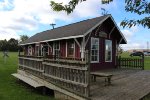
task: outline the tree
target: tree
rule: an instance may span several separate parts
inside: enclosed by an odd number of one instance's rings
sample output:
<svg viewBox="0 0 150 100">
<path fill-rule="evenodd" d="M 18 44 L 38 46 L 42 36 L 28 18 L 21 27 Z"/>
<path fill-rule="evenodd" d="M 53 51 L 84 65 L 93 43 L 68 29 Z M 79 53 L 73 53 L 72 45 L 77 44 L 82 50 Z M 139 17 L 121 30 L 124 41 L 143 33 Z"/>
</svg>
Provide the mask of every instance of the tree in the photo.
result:
<svg viewBox="0 0 150 100">
<path fill-rule="evenodd" d="M 124 19 L 121 23 L 120 25 L 124 27 L 128 27 L 131 28 L 133 26 L 138 25 L 142 25 L 144 27 L 150 28 L 150 15 L 149 17 L 150 11 L 150 2 L 149 2 L 145 0 L 125 0 L 125 11 L 128 12 L 134 13 L 140 15 L 144 15 L 148 17 L 144 17 L 141 19 Z M 67 5 L 63 5 L 63 3 L 57 3 L 53 1 L 50 2 L 50 4 L 53 10 L 56 11 L 64 11 L 68 13 L 66 14 L 68 14 L 72 13 L 76 6 L 80 3 L 84 1 L 88 1 L 86 0 L 71 0 Z M 108 4 L 114 0 L 101 0 L 102 2 L 102 4 Z"/>
<path fill-rule="evenodd" d="M 18 40 L 17 40 L 13 38 L 12 38 L 6 43 L 8 43 L 8 47 L 7 47 L 9 51 L 18 51 Z"/>
<path fill-rule="evenodd" d="M 5 40 L 1 40 L 0 43 L 0 51 L 4 51 L 8 50 L 8 44 L 6 38 Z"/>
<path fill-rule="evenodd" d="M 11 39 L 7 41 L 6 39 L 4 40 L 0 40 L 0 51 L 6 51 L 7 50 L 15 52 L 18 51 L 18 40 L 17 40 L 13 38 L 11 38 Z"/>
<path fill-rule="evenodd" d="M 30 37 L 26 35 L 20 35 L 20 42 L 22 42 L 28 39 Z"/>
</svg>

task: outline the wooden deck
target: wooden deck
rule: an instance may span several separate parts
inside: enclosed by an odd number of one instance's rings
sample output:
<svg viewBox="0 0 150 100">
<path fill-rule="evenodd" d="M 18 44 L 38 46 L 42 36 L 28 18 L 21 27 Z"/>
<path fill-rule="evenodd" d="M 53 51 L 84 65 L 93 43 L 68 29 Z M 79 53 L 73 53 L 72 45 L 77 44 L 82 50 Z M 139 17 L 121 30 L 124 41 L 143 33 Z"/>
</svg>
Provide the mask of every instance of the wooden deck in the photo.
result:
<svg viewBox="0 0 150 100">
<path fill-rule="evenodd" d="M 116 69 L 111 70 L 106 70 L 100 71 L 100 72 L 112 74 L 115 75 L 112 78 L 112 85 L 106 87 L 104 82 L 105 82 L 103 78 L 97 78 L 97 81 L 91 83 L 90 92 L 90 98 L 93 100 L 138 100 L 140 99 L 149 93 L 150 93 L 150 71 L 146 70 L 132 70 L 118 69 Z"/>
</svg>

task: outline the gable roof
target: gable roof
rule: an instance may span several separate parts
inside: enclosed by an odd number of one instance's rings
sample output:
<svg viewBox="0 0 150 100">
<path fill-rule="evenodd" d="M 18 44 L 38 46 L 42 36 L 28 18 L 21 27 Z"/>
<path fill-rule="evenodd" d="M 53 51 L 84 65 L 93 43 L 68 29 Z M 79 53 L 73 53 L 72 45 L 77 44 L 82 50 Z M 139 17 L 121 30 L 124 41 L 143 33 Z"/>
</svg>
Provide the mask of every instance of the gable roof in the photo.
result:
<svg viewBox="0 0 150 100">
<path fill-rule="evenodd" d="M 91 19 L 86 20 L 75 23 L 60 27 L 52 29 L 53 30 L 49 30 L 38 33 L 31 37 L 27 40 L 19 44 L 22 45 L 31 44 L 35 43 L 44 42 L 57 40 L 66 39 L 72 38 L 83 37 L 88 32 L 93 29 L 93 27 L 101 24 L 108 18 L 112 16 L 110 15 L 104 15 L 106 16 L 102 16 Z M 125 41 L 126 41 L 124 37 L 123 37 Z M 121 34 L 122 36 L 122 33 Z"/>
</svg>

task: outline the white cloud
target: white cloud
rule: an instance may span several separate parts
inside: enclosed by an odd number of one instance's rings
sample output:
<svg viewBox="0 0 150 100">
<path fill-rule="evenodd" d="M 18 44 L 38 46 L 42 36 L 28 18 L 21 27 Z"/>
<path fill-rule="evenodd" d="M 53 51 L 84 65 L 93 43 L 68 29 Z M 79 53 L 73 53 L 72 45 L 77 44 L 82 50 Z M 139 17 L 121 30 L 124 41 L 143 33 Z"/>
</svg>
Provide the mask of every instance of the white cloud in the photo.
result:
<svg viewBox="0 0 150 100">
<path fill-rule="evenodd" d="M 18 38 L 19 36 L 19 34 L 18 33 L 27 31 L 31 31 L 36 30 L 38 29 L 40 25 L 48 25 L 51 23 L 56 23 L 56 20 L 67 21 L 73 21 L 74 19 L 83 18 L 93 17 L 100 16 L 100 12 L 101 12 L 100 8 L 105 6 L 106 7 L 108 8 L 109 7 L 105 5 L 101 5 L 99 0 L 88 0 L 85 2 L 83 2 L 77 6 L 75 10 L 72 14 L 68 15 L 64 12 L 53 12 L 50 6 L 50 0 L 2 0 L 4 1 L 0 1 L 0 39 L 9 38 L 10 38 L 10 36 Z M 62 2 L 65 4 L 66 4 L 71 0 L 62 0 L 64 1 L 57 0 L 53 0 L 57 2 Z M 110 5 L 109 6 L 110 8 L 115 7 L 115 2 L 114 2 Z M 10 35 L 9 37 L 8 34 L 12 34 L 15 36 Z M 10 32 L 12 33 L 9 33 Z"/>
<path fill-rule="evenodd" d="M 140 49 L 145 48 L 145 44 L 138 40 L 137 42 L 136 37 L 137 39 L 136 35 L 139 31 L 139 27 L 137 26 L 134 27 L 121 30 L 127 40 L 127 44 L 122 45 L 123 49 L 127 50 L 132 49 Z"/>
<path fill-rule="evenodd" d="M 141 49 L 145 48 L 143 44 L 141 43 L 136 43 L 132 41 L 132 42 L 127 43 L 129 44 L 124 44 L 120 47 L 123 47 L 124 50 L 135 49 Z"/>
</svg>

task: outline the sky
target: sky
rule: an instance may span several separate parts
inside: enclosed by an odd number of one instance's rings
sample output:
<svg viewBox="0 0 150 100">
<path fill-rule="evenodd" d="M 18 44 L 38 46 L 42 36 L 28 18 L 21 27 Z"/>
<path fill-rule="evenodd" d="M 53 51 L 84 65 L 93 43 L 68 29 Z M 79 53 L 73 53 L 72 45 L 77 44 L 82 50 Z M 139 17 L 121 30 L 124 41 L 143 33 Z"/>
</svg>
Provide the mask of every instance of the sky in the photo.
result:
<svg viewBox="0 0 150 100">
<path fill-rule="evenodd" d="M 146 28 L 144 28 L 141 26 L 136 26 L 129 29 L 130 28 L 123 28 L 120 26 L 120 22 L 126 18 L 129 19 L 136 19 L 140 18 L 145 17 L 145 15 L 141 15 L 141 16 L 127 12 L 124 9 L 125 4 L 124 1 L 126 0 L 115 0 L 111 3 L 108 5 L 102 5 L 100 0 L 88 0 L 79 4 L 74 11 L 74 12 L 69 15 L 68 15 L 64 12 L 55 12 L 51 9 L 50 4 L 50 0 L 0 0 L 0 40 L 4 40 L 5 39 L 9 40 L 11 38 L 19 39 L 21 34 L 22 35 L 34 36 L 37 33 L 47 30 L 52 29 L 51 25 L 49 24 L 54 23 L 57 25 L 54 27 L 58 27 L 84 20 L 100 16 L 102 15 L 102 11 L 101 8 L 105 8 L 108 12 L 108 14 L 111 14 L 117 24 L 127 40 L 128 43 L 122 46 L 124 50 L 133 49 L 138 49 L 147 48 L 147 41 L 149 44 L 149 49 L 150 47 L 150 29 Z M 69 0 L 61 0 L 62 3 L 63 1 L 63 4 L 67 4 Z M 59 0 L 54 0 L 55 2 L 59 2 L 61 1 Z"/>
</svg>

